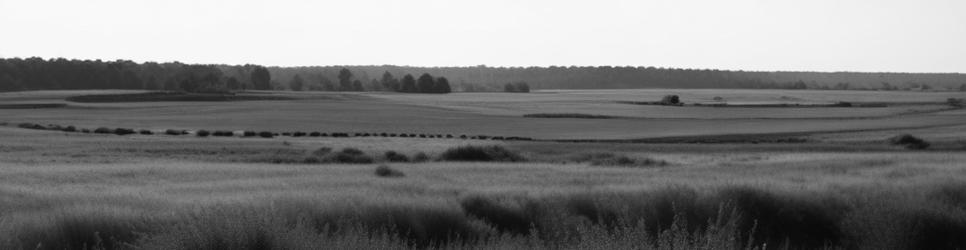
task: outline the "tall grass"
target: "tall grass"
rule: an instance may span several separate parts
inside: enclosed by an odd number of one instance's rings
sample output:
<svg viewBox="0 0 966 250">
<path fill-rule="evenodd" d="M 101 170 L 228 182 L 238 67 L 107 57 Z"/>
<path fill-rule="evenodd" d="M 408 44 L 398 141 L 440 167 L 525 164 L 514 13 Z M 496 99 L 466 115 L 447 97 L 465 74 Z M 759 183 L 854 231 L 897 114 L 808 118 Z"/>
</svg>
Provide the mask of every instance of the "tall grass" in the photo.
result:
<svg viewBox="0 0 966 250">
<path fill-rule="evenodd" d="M 770 191 L 757 187 L 729 186 L 703 191 L 683 186 L 637 191 L 586 191 L 551 194 L 465 193 L 456 197 L 421 197 L 378 199 L 355 197 L 343 199 L 285 198 L 184 208 L 163 216 L 141 211 L 112 208 L 84 207 L 51 213 L 23 214 L 3 220 L 0 237 L 3 249 L 432 249 L 806 249 L 829 248 L 867 249 L 963 249 L 966 244 L 966 211 L 963 184 L 944 184 L 914 192 L 895 188 L 870 193 L 868 188 L 821 191 Z"/>
</svg>

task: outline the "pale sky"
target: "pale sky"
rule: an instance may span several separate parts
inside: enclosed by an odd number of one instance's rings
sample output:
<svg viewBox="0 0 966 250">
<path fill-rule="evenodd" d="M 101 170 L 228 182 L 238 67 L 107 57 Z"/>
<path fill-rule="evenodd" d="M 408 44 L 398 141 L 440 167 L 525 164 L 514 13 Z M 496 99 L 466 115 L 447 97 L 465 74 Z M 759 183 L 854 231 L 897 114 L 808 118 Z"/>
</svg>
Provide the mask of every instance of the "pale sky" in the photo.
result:
<svg viewBox="0 0 966 250">
<path fill-rule="evenodd" d="M 250 63 L 285 66 L 338 65 L 364 65 L 465 66 L 485 64 L 491 66 L 607 65 L 750 70 L 937 72 L 966 72 L 966 0 L 732 0 L 604 0 L 582 1 L 552 0 L 343 0 L 339 1 L 161 0 L 0 0 L 0 57 L 57 57 L 89 59 L 238 64 Z"/>
</svg>

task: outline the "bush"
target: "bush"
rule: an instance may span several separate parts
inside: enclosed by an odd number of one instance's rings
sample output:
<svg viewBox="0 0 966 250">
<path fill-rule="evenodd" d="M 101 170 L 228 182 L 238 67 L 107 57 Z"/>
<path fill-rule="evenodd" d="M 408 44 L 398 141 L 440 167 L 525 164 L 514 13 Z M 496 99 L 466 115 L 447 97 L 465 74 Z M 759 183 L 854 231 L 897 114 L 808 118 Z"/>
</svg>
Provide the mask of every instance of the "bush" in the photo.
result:
<svg viewBox="0 0 966 250">
<path fill-rule="evenodd" d="M 394 151 L 385 151 L 384 156 L 385 160 L 391 162 L 409 162 L 409 157 L 403 154 L 398 153 Z"/>
<path fill-rule="evenodd" d="M 440 157 L 441 160 L 450 161 L 471 161 L 488 162 L 492 161 L 505 162 L 518 162 L 525 161 L 525 159 L 517 153 L 509 150 L 501 146 L 496 145 L 488 146 L 476 146 L 468 145 L 449 149 L 442 153 Z"/>
<path fill-rule="evenodd" d="M 609 152 L 604 153 L 590 153 L 571 158 L 571 160 L 578 162 L 587 162 L 594 166 L 611 166 L 634 167 L 659 166 L 665 166 L 670 164 L 663 160 L 658 160 L 650 158 L 633 158 L 623 155 L 619 155 Z"/>
<path fill-rule="evenodd" d="M 296 137 L 300 137 L 308 135 L 307 134 L 307 133 L 299 131 L 297 132 L 293 132 L 292 136 Z"/>
<path fill-rule="evenodd" d="M 404 173 L 398 170 L 389 167 L 389 166 L 385 165 L 381 165 L 376 168 L 375 172 L 376 176 L 383 177 L 404 177 L 405 175 Z"/>
<path fill-rule="evenodd" d="M 931 144 L 922 139 L 909 134 L 902 134 L 889 139 L 889 143 L 893 145 L 898 145 L 906 147 L 908 149 L 915 149 L 913 150 L 925 149 L 929 147 Z"/>
<path fill-rule="evenodd" d="M 258 135 L 263 138 L 270 138 L 274 137 L 274 134 L 272 132 L 266 131 L 262 131 L 261 133 L 260 131 Z"/>
<path fill-rule="evenodd" d="M 196 136 L 201 137 L 206 137 L 210 135 L 210 132 L 206 130 L 199 130 L 196 132 Z"/>
<path fill-rule="evenodd" d="M 132 129 L 122 128 L 117 128 L 114 130 L 114 134 L 119 135 L 124 135 L 135 134 L 136 132 L 136 131 Z"/>
<path fill-rule="evenodd" d="M 152 135 L 153 133 L 153 132 L 149 130 L 145 130 L 143 129 L 139 131 L 139 134 L 144 135 Z"/>
<path fill-rule="evenodd" d="M 17 126 L 21 128 L 32 129 L 44 130 L 47 128 L 43 126 L 38 124 L 28 123 L 21 123 Z"/>
<path fill-rule="evenodd" d="M 89 133 L 93 132 L 89 129 L 86 128 L 79 130 L 83 133 Z"/>
<path fill-rule="evenodd" d="M 665 95 L 660 102 L 661 104 L 666 105 L 677 105 L 681 104 L 679 96 L 675 95 Z"/>
<path fill-rule="evenodd" d="M 247 137 L 252 137 L 257 136 L 258 133 L 253 131 L 243 131 L 242 134 L 242 136 Z"/>
<path fill-rule="evenodd" d="M 365 164 L 373 163 L 374 162 L 373 158 L 367 155 L 361 150 L 353 148 L 344 148 L 343 150 L 336 152 L 332 152 L 332 149 L 327 147 L 322 147 L 312 152 L 312 157 L 318 157 L 320 162 L 331 163 Z"/>
<path fill-rule="evenodd" d="M 321 135 L 321 133 L 319 132 L 313 132 L 309 133 L 309 136 L 312 137 L 320 137 Z"/>
<path fill-rule="evenodd" d="M 412 159 L 412 162 L 426 162 L 430 160 L 430 156 L 423 152 L 418 152 L 420 153 L 415 154 Z"/>
<path fill-rule="evenodd" d="M 212 133 L 213 136 L 228 137 L 234 136 L 234 132 L 230 131 L 216 131 Z"/>
<path fill-rule="evenodd" d="M 72 126 L 67 126 L 62 129 L 62 131 L 67 132 L 77 132 L 77 131 L 76 127 Z"/>
<path fill-rule="evenodd" d="M 111 129 L 106 127 L 100 127 L 96 129 L 95 128 L 94 133 L 101 134 L 108 134 L 113 133 L 114 130 Z"/>
<path fill-rule="evenodd" d="M 165 132 L 166 135 L 180 135 L 184 134 L 184 131 L 171 129 L 167 129 Z"/>
</svg>

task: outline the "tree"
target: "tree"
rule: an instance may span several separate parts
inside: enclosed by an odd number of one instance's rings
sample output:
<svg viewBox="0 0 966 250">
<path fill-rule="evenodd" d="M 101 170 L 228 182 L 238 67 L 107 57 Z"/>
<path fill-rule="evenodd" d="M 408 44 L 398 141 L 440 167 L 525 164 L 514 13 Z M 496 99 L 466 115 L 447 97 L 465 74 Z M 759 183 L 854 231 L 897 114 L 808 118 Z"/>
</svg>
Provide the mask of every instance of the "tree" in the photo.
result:
<svg viewBox="0 0 966 250">
<path fill-rule="evenodd" d="M 392 74 L 387 71 L 385 71 L 385 72 L 382 76 L 380 83 L 384 88 L 394 91 L 399 91 L 400 89 L 399 82 Z"/>
<path fill-rule="evenodd" d="M 340 91 L 348 91 L 353 90 L 352 81 L 351 82 L 353 75 L 350 70 L 346 68 L 342 68 L 339 72 L 338 76 L 340 88 Z"/>
<path fill-rule="evenodd" d="M 416 82 L 415 78 L 412 75 L 408 74 L 403 77 L 403 78 L 401 82 L 400 92 L 411 93 L 417 92 Z"/>
<path fill-rule="evenodd" d="M 433 93 L 450 93 L 451 91 L 451 87 L 448 81 L 449 80 L 444 77 L 438 77 L 435 82 L 435 86 L 433 89 Z"/>
<path fill-rule="evenodd" d="M 228 77 L 226 81 L 226 85 L 228 89 L 236 90 L 238 89 L 242 89 L 242 84 L 234 77 Z M 148 80 L 151 82 L 155 79 L 152 78 Z"/>
<path fill-rule="evenodd" d="M 359 80 L 354 80 L 352 83 L 351 90 L 354 91 L 364 91 L 364 89 L 361 81 Z"/>
<path fill-rule="evenodd" d="M 512 93 L 513 92 L 517 92 L 516 90 L 516 86 L 514 84 L 510 83 L 506 83 L 504 86 L 504 92 L 508 92 Z"/>
<path fill-rule="evenodd" d="M 337 91 L 337 89 L 333 81 L 328 78 L 324 76 L 320 76 L 320 80 L 319 84 L 320 84 L 322 89 L 326 91 Z"/>
<path fill-rule="evenodd" d="M 271 83 L 271 79 L 269 71 L 265 67 L 259 66 L 254 66 L 250 76 L 252 84 L 254 89 L 259 90 L 268 90 L 272 89 Z"/>
<path fill-rule="evenodd" d="M 528 93 L 530 92 L 530 88 L 528 84 L 525 82 L 518 82 L 515 84 L 515 88 L 517 92 L 524 93 Z"/>
<path fill-rule="evenodd" d="M 435 80 L 430 74 L 426 73 L 424 73 L 418 78 L 416 82 L 417 92 L 424 93 L 432 93 L 435 86 Z"/>
<path fill-rule="evenodd" d="M 304 81 L 300 75 L 296 74 L 289 82 L 289 86 L 292 91 L 303 91 Z"/>
<path fill-rule="evenodd" d="M 959 91 L 966 92 L 966 84 L 962 84 L 959 88 Z"/>
</svg>

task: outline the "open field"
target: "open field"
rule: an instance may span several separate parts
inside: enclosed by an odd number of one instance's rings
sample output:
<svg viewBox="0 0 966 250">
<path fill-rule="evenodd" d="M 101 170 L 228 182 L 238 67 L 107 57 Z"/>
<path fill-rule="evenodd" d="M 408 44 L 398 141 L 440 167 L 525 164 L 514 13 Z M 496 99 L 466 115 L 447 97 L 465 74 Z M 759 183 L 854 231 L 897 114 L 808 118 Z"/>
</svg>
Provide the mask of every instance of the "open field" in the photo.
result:
<svg viewBox="0 0 966 250">
<path fill-rule="evenodd" d="M 943 93 L 848 91 L 669 90 L 642 90 L 638 91 L 539 92 L 530 94 L 508 93 L 458 93 L 443 95 L 412 95 L 389 93 L 334 94 L 321 92 L 295 94 L 296 100 L 221 102 L 74 103 L 57 100 L 84 93 L 62 92 L 28 92 L 0 94 L 0 103 L 68 103 L 68 107 L 44 109 L 0 109 L 4 121 L 12 123 L 27 122 L 95 127 L 104 126 L 149 129 L 178 129 L 365 132 L 457 134 L 530 137 L 540 139 L 632 139 L 677 136 L 765 133 L 823 132 L 952 126 L 966 123 L 961 113 L 946 111 L 951 108 L 943 103 L 947 98 L 962 97 L 961 93 Z M 744 108 L 648 106 L 619 104 L 614 101 L 642 100 L 657 100 L 660 93 L 682 94 L 682 101 L 711 99 L 714 94 L 726 95 L 729 101 L 752 102 L 774 101 L 785 97 L 805 103 L 813 102 L 844 101 L 885 102 L 895 104 L 881 108 Z M 622 119 L 530 118 L 522 116 L 537 113 L 547 114 L 562 113 L 614 116 Z M 629 93 L 639 92 L 640 96 L 632 97 Z"/>
<path fill-rule="evenodd" d="M 9 249 L 405 249 L 409 248 L 480 249 L 785 249 L 841 248 L 846 249 L 963 249 L 966 243 L 966 145 L 966 113 L 941 104 L 947 98 L 963 98 L 954 93 L 721 90 L 638 90 L 630 91 L 548 91 L 529 94 L 461 93 L 442 95 L 412 95 L 385 93 L 267 93 L 289 97 L 295 100 L 212 102 L 75 103 L 62 100 L 68 96 L 106 93 L 99 91 L 28 92 L 0 93 L 0 104 L 37 103 L 65 103 L 68 107 L 35 109 L 0 109 L 0 165 L 0 248 Z M 520 141 L 382 137 L 201 137 L 193 135 L 114 135 L 17 128 L 18 122 L 112 128 L 214 130 L 430 133 L 434 134 L 524 136 L 542 140 Z M 613 101 L 654 100 L 673 92 L 687 100 L 709 100 L 718 95 L 735 102 L 759 103 L 797 100 L 807 104 L 844 101 L 895 103 L 885 108 L 765 108 L 659 107 L 617 104 Z M 469 145 L 501 147 L 527 160 L 523 162 L 466 162 L 442 159 L 452 148 Z M 722 136 L 737 134 L 748 137 L 787 136 L 803 140 L 783 143 L 741 141 L 726 143 L 629 143 L 625 140 L 682 136 Z M 358 148 L 372 162 L 330 163 L 317 153 L 324 147 L 336 152 L 348 148 Z M 926 150 L 913 150 L 886 143 L 887 139 L 901 133 L 911 133 L 932 143 Z M 530 113 L 622 114 L 610 119 L 524 118 Z M 393 150 L 414 160 L 392 163 L 384 154 Z M 399 172 L 394 176 L 376 175 L 379 164 Z M 560 139 L 614 140 L 619 142 L 555 142 Z"/>
</svg>

